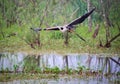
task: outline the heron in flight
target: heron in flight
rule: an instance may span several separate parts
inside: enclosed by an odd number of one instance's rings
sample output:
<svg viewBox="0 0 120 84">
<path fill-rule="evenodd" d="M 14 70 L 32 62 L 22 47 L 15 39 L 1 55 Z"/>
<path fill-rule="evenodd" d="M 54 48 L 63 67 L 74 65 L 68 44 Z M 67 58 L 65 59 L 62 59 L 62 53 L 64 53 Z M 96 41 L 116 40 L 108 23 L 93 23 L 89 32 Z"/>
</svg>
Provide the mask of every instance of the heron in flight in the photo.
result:
<svg viewBox="0 0 120 84">
<path fill-rule="evenodd" d="M 74 20 L 68 24 L 63 26 L 59 26 L 48 28 L 42 29 L 45 30 L 59 30 L 64 33 L 64 32 L 68 31 L 69 32 L 74 32 L 78 37 L 84 41 L 86 40 L 84 39 L 78 34 L 73 31 L 75 28 L 75 26 L 81 23 L 89 16 L 90 16 L 95 9 L 94 7 L 90 12 L 89 12 Z"/>
<path fill-rule="evenodd" d="M 59 26 L 48 28 L 46 28 L 42 29 L 43 30 L 59 30 L 64 33 L 65 32 L 69 31 L 67 32 L 73 32 L 81 39 L 84 41 L 86 40 L 84 39 L 78 34 L 74 32 L 74 30 L 76 25 L 80 24 L 81 23 L 87 18 L 89 17 L 87 16 L 90 16 L 93 12 L 95 9 L 94 7 L 90 12 L 89 12 L 74 20 L 68 24 L 63 26 Z M 34 29 L 36 32 L 36 30 L 41 31 L 41 29 L 40 27 L 39 29 Z"/>
</svg>

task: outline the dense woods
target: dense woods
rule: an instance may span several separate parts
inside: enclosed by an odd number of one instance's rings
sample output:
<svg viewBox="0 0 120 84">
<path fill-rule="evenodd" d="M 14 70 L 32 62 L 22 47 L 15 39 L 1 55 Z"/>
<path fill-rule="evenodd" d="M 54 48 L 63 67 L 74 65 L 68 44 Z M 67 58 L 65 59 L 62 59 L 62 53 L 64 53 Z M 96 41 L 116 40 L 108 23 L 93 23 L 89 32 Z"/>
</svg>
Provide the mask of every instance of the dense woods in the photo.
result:
<svg viewBox="0 0 120 84">
<path fill-rule="evenodd" d="M 110 47 L 112 42 L 117 39 L 117 43 L 119 43 L 120 39 L 118 39 L 120 35 L 120 1 L 118 0 L 0 0 L 0 39 L 1 41 L 6 40 L 6 38 L 13 36 L 18 36 L 16 37 L 20 39 L 20 41 L 23 41 L 29 45 L 31 45 L 32 48 L 36 48 L 33 46 L 41 46 L 40 38 L 44 43 L 41 45 L 47 44 L 48 42 L 44 42 L 46 38 L 48 38 L 47 41 L 48 41 L 52 38 L 53 39 L 58 39 L 63 38 L 61 33 L 57 32 L 52 32 L 47 35 L 44 32 L 37 34 L 35 32 L 31 31 L 30 30 L 31 27 L 38 28 L 44 28 L 49 27 L 66 24 L 88 12 L 94 7 L 96 8 L 95 12 L 84 22 L 81 24 L 76 27 L 78 27 L 76 30 L 77 33 L 81 33 L 86 39 L 89 36 L 91 39 L 93 34 L 94 40 L 98 34 L 99 33 L 96 43 L 98 43 L 100 47 Z M 86 33 L 90 33 L 90 35 L 85 35 Z M 75 38 L 75 36 L 70 36 L 72 35 L 68 36 L 71 37 Z M 85 29 L 81 29 L 82 26 Z M 104 35 L 103 37 L 101 36 Z"/>
<path fill-rule="evenodd" d="M 119 4 L 120 4 L 119 0 L 73 0 L 75 1 L 71 0 L 18 0 L 1 0 L 0 3 L 0 13 L 1 27 L 7 26 L 8 27 L 11 25 L 15 24 L 24 25 L 21 23 L 30 23 L 32 27 L 32 23 L 33 24 L 37 26 L 41 23 L 41 18 L 45 24 L 42 25 L 44 25 L 59 24 L 64 22 L 68 22 L 74 18 L 78 17 L 86 12 L 91 10 L 91 8 L 96 7 L 96 13 L 92 16 L 93 22 L 99 21 L 97 22 L 103 22 L 103 20 L 106 24 L 106 26 L 112 26 L 116 24 L 119 25 L 119 15 L 120 9 Z M 91 23 L 91 17 L 90 16 L 88 21 L 89 23 L 89 27 Z M 59 20 L 64 19 L 61 21 L 56 21 L 56 18 L 62 18 Z M 45 17 L 45 21 L 43 17 L 43 15 Z M 67 18 L 70 17 L 72 18 Z M 48 21 L 51 20 L 53 21 Z M 36 24 L 34 23 L 37 22 Z"/>
</svg>

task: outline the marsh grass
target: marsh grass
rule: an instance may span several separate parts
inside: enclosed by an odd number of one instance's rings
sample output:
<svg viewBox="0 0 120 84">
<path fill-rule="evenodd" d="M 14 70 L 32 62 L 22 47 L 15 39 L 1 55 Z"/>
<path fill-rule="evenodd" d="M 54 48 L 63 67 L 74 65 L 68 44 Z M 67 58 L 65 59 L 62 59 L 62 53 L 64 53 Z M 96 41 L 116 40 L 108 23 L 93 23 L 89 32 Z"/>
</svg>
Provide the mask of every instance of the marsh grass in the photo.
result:
<svg viewBox="0 0 120 84">
<path fill-rule="evenodd" d="M 94 53 L 119 53 L 120 47 L 120 40 L 119 38 L 112 42 L 112 47 L 108 48 L 100 48 L 98 47 L 100 38 L 104 45 L 106 41 L 105 34 L 105 32 L 104 27 L 101 27 L 98 35 L 95 39 L 91 37 L 94 31 L 90 32 L 88 32 L 88 30 L 87 26 L 80 25 L 77 29 L 76 27 L 76 32 L 86 40 L 86 42 L 85 42 L 78 38 L 75 34 L 71 33 L 69 35 L 69 42 L 68 46 L 65 46 L 64 41 L 65 40 L 62 33 L 58 31 L 42 31 L 38 33 L 40 33 L 40 37 L 41 47 L 37 47 L 36 49 L 32 49 L 31 46 L 25 41 L 32 42 L 35 38 L 35 32 L 31 33 L 31 30 L 27 26 L 19 27 L 16 25 L 15 25 L 10 28 L 5 28 L 5 34 L 6 38 L 2 38 L 2 36 L 0 36 L 1 37 L 0 44 L 0 51 L 3 52 L 17 52 L 21 51 L 26 52 L 33 52 L 35 51 L 41 53 L 50 52 L 67 53 L 87 53 L 85 52 Z M 111 28 L 111 38 L 118 33 L 117 28 Z M 14 33 L 15 31 L 17 34 L 15 36 L 7 37 L 10 33 Z"/>
<path fill-rule="evenodd" d="M 106 41 L 105 34 L 105 28 L 102 22 L 101 21 L 99 22 L 100 26 L 100 30 L 98 35 L 95 39 L 91 38 L 95 28 L 95 22 L 93 22 L 93 25 L 92 32 L 88 32 L 87 20 L 86 22 L 85 20 L 83 24 L 78 25 L 75 31 L 87 41 L 85 43 L 74 34 L 73 33 L 69 34 L 69 43 L 67 46 L 64 44 L 64 40 L 65 40 L 62 33 L 58 31 L 43 31 L 39 32 L 40 36 L 39 40 L 40 40 L 41 43 L 40 46 L 36 45 L 34 45 L 34 48 L 31 48 L 31 42 L 32 44 L 35 40 L 36 35 L 35 32 L 31 31 L 30 32 L 30 27 L 37 27 L 44 28 L 54 26 L 62 25 L 66 24 L 70 22 L 76 18 L 86 13 L 86 9 L 87 5 L 84 1 L 75 0 L 74 2 L 72 1 L 64 1 L 65 3 L 59 0 L 54 3 L 51 2 L 47 5 L 47 0 L 42 0 L 44 1 L 37 1 L 36 7 L 32 2 L 28 1 L 22 1 L 26 3 L 21 5 L 23 5 L 23 7 L 17 7 L 16 12 L 19 12 L 15 14 L 15 10 L 13 13 L 14 6 L 12 6 L 12 10 L 10 9 L 9 9 L 12 4 L 16 6 L 13 2 L 11 5 L 7 5 L 9 2 L 10 1 L 5 1 L 7 7 L 7 10 L 10 12 L 6 12 L 8 19 L 12 18 L 11 15 L 17 18 L 16 21 L 17 19 L 16 23 L 12 24 L 11 25 L 7 27 L 6 22 L 4 18 L 2 18 L 2 14 L 0 15 L 1 19 L 0 18 L 1 23 L 0 28 L 0 52 L 18 52 L 37 53 L 55 52 L 60 53 L 89 53 L 119 53 L 120 47 L 120 39 L 118 38 L 113 42 L 112 43 L 112 47 L 108 48 L 98 48 L 99 42 L 100 39 L 104 45 Z M 113 37 L 119 32 L 116 25 L 113 29 L 111 26 L 110 31 L 111 36 L 109 39 Z M 94 16 L 98 12 L 95 12 L 91 15 L 93 15 L 93 21 L 96 20 L 100 21 Z M 42 25 L 39 24 L 42 22 L 40 22 L 43 17 L 45 15 Z M 45 12 L 46 5 L 48 6 L 48 8 Z M 11 34 L 15 34 L 14 36 L 10 36 Z"/>
</svg>

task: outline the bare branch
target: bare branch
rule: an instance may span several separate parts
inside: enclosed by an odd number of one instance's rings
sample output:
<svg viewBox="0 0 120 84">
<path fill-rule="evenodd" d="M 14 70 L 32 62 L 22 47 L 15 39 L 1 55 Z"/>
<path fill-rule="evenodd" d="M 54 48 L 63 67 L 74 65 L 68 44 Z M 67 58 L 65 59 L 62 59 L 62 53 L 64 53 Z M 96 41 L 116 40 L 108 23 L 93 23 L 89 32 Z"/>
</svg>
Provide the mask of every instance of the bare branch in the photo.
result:
<svg viewBox="0 0 120 84">
<path fill-rule="evenodd" d="M 41 28 L 41 26 L 43 23 L 45 17 L 47 13 L 47 10 L 49 5 L 48 5 L 50 1 L 51 0 L 47 0 L 46 5 L 46 6 L 43 13 L 44 13 L 44 14 L 41 19 L 40 22 L 39 28 L 40 26 Z"/>
<path fill-rule="evenodd" d="M 105 44 L 105 47 L 110 47 L 111 45 L 110 46 L 111 42 L 112 42 L 118 37 L 120 36 L 120 33 L 119 33 L 115 36 Z"/>
</svg>

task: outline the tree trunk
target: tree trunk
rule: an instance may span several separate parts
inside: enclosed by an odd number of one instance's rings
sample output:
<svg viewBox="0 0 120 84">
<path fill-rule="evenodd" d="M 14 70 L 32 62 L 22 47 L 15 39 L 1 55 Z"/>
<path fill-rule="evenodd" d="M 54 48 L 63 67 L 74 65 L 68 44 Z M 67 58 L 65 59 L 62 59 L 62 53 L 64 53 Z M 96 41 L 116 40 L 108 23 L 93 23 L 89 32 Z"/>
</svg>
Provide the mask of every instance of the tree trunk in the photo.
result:
<svg viewBox="0 0 120 84">
<path fill-rule="evenodd" d="M 96 37 L 98 34 L 100 26 L 101 25 L 97 24 L 93 34 L 92 37 L 95 38 L 96 38 Z"/>
<path fill-rule="evenodd" d="M 108 16 L 109 16 L 109 11 L 106 11 L 110 9 L 106 8 L 108 7 L 104 5 L 106 5 L 106 2 L 102 0 L 100 1 L 103 14 L 103 17 L 105 22 L 105 26 L 109 27 L 112 26 L 110 20 Z M 107 0 L 107 2 L 108 2 L 108 1 Z"/>
<path fill-rule="evenodd" d="M 91 14 L 88 18 L 88 29 L 90 33 L 92 30 L 92 23 Z M 87 0 L 87 7 L 89 13 L 91 9 L 91 4 L 90 0 Z"/>
<path fill-rule="evenodd" d="M 104 0 L 100 0 L 102 10 L 102 14 L 103 16 L 104 22 L 106 33 L 106 43 L 108 43 L 108 37 L 110 37 L 109 26 L 110 28 L 110 21 L 108 17 L 108 11 L 104 10 L 106 9 L 105 4 L 106 3 L 102 1 Z"/>
<path fill-rule="evenodd" d="M 62 33 L 64 34 L 64 38 L 65 38 L 64 44 L 67 46 L 69 42 L 68 41 L 69 39 L 68 32 L 64 32 L 66 33 Z"/>
</svg>

